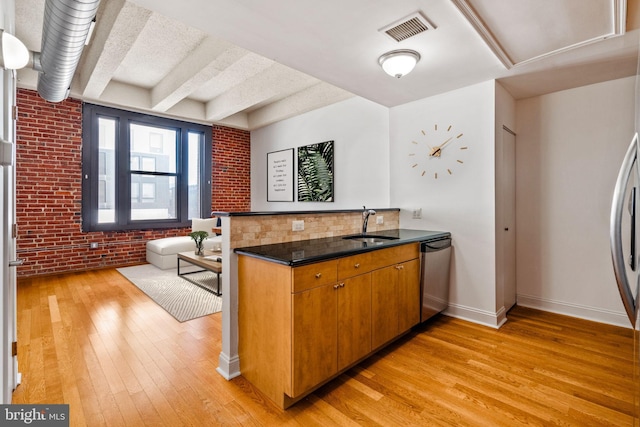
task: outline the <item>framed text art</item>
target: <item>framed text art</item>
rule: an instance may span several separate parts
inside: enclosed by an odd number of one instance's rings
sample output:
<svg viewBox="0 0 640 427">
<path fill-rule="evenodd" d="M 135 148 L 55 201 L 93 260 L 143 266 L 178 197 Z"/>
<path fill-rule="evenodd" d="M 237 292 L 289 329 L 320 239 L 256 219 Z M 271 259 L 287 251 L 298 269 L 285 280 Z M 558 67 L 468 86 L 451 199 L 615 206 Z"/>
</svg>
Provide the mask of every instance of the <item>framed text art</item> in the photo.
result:
<svg viewBox="0 0 640 427">
<path fill-rule="evenodd" d="M 304 146 L 298 148 L 298 201 L 302 202 L 309 201 L 334 202 L 334 141 L 327 141 L 325 142 Z"/>
<path fill-rule="evenodd" d="M 279 151 L 267 153 L 267 202 L 293 202 L 294 196 L 293 177 L 294 173 L 293 152 L 293 148 Z"/>
</svg>

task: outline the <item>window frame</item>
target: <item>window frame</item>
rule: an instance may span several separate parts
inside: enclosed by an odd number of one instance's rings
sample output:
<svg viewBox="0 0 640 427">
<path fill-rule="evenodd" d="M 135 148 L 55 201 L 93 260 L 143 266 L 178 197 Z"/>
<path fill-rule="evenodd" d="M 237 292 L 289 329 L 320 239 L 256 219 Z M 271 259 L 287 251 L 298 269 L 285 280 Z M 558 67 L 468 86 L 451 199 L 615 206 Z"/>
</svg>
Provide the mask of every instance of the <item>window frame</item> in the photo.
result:
<svg viewBox="0 0 640 427">
<path fill-rule="evenodd" d="M 212 127 L 193 123 L 87 103 L 82 104 L 82 230 L 86 232 L 93 231 L 116 231 L 189 227 L 191 223 L 188 204 L 189 190 L 188 161 L 189 133 L 201 134 L 201 141 L 199 157 L 199 169 L 204 172 L 199 176 L 200 198 L 200 218 L 209 218 L 211 210 Z M 131 220 L 131 191 L 130 124 L 138 124 L 172 129 L 176 131 L 176 173 L 152 172 L 146 173 L 152 175 L 176 177 L 176 219 Z M 116 125 L 115 172 L 115 221 L 111 223 L 98 223 L 99 210 L 98 187 L 100 178 L 99 171 L 99 142 L 98 137 L 99 129 L 98 120 L 102 117 L 115 120 Z"/>
</svg>

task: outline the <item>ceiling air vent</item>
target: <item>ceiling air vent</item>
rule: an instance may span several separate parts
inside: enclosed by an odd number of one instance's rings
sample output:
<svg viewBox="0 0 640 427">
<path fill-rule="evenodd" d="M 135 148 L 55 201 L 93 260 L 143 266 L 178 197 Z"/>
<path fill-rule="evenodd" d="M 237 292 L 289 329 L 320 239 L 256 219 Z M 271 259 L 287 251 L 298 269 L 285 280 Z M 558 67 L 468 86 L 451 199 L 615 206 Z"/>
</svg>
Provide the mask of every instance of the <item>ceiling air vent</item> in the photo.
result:
<svg viewBox="0 0 640 427">
<path fill-rule="evenodd" d="M 433 24 L 428 21 L 420 12 L 416 12 L 379 30 L 397 42 L 404 40 L 428 30 L 432 30 L 436 28 Z"/>
</svg>

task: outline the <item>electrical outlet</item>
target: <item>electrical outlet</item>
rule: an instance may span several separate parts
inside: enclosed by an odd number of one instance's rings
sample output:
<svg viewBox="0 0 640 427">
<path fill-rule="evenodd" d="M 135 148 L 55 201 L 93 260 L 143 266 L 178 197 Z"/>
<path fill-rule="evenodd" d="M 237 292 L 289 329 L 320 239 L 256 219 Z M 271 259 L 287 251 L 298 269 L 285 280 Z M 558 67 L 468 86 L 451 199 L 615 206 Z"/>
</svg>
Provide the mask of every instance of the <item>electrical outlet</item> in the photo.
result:
<svg viewBox="0 0 640 427">
<path fill-rule="evenodd" d="M 302 220 L 295 220 L 293 221 L 292 222 L 292 231 L 303 231 L 304 229 L 304 221 Z"/>
<path fill-rule="evenodd" d="M 378 215 L 377 217 L 376 215 L 376 224 L 381 225 L 379 224 L 384 224 L 383 216 Z"/>
<path fill-rule="evenodd" d="M 413 213 L 412 218 L 415 219 L 421 219 L 422 217 L 422 209 L 420 208 L 415 208 L 414 210 L 413 208 Z"/>
<path fill-rule="evenodd" d="M 93 249 L 97 249 L 99 247 L 99 243 L 97 242 L 91 242 L 90 244 L 90 248 Z"/>
</svg>

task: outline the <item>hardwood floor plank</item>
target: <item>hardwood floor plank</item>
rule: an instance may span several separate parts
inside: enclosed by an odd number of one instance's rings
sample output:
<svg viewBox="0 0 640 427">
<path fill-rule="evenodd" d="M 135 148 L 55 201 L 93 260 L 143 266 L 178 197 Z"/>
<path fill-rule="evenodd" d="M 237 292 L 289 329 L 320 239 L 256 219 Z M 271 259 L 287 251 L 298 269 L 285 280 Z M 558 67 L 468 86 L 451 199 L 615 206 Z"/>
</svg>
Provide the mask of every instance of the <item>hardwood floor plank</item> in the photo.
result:
<svg viewBox="0 0 640 427">
<path fill-rule="evenodd" d="M 439 315 L 363 362 L 345 372 L 286 411 L 280 410 L 241 376 L 228 382 L 216 372 L 221 345 L 221 313 L 179 323 L 116 271 L 105 270 L 21 279 L 18 283 L 18 358 L 23 381 L 13 395 L 13 403 L 69 403 L 72 426 L 200 426 L 204 425 L 247 426 L 493 426 L 632 426 L 633 404 L 633 339 L 631 330 L 519 307 L 509 312 L 506 324 L 499 330 Z"/>
<path fill-rule="evenodd" d="M 79 425 L 86 425 L 81 396 L 77 386 L 77 378 L 75 373 L 84 370 L 75 363 L 68 346 L 74 343 L 69 338 L 61 321 L 59 315 L 52 315 L 51 319 L 53 323 L 53 334 L 56 350 L 57 360 L 60 373 L 62 392 L 62 402 L 69 404 L 70 416 L 74 418 Z M 57 312 L 57 303 L 53 303 L 56 307 Z M 50 297 L 50 304 L 52 303 Z"/>
<path fill-rule="evenodd" d="M 48 299 L 49 301 L 49 305 L 51 322 L 53 323 L 57 322 L 61 322 L 61 318 L 57 301 L 56 295 L 50 295 Z"/>
<path fill-rule="evenodd" d="M 84 396 L 96 396 L 96 393 L 90 378 L 88 376 L 79 377 L 76 375 L 77 386 L 81 401 L 82 408 L 85 420 L 85 425 L 90 426 L 100 426 L 105 425 L 105 421 L 100 404 L 96 399 L 88 399 Z M 74 416 L 70 417 L 75 420 Z M 79 426 L 82 423 L 78 422 Z M 70 405 L 70 412 L 71 410 L 71 403 Z"/>
<path fill-rule="evenodd" d="M 122 390 L 114 394 L 114 398 L 117 405 L 117 409 L 121 415 L 121 419 L 125 426 L 133 425 L 136 426 L 142 426 L 147 425 L 138 409 L 138 407 L 132 397 L 127 390 Z"/>
<path fill-rule="evenodd" d="M 257 420 L 236 401 L 235 400 L 224 406 L 225 408 L 232 417 L 236 424 L 240 426 L 249 427 L 258 427 L 263 424 L 258 423 Z"/>
<path fill-rule="evenodd" d="M 127 388 L 119 374 L 113 361 L 109 355 L 101 338 L 100 334 L 93 334 L 89 337 L 94 352 L 98 361 L 98 364 L 104 375 L 108 384 L 111 393 L 116 394 L 126 390 Z"/>
<path fill-rule="evenodd" d="M 169 423 L 169 420 L 163 419 L 157 411 L 155 406 L 152 403 L 146 393 L 142 390 L 131 394 L 132 400 L 142 420 L 142 424 L 148 426 L 155 426 L 160 427 L 165 426 L 170 427 L 174 424 Z M 129 420 L 125 418 L 128 424 L 129 424 Z M 137 421 L 134 425 L 138 425 Z"/>
<path fill-rule="evenodd" d="M 155 410 L 166 425 L 171 426 L 192 424 L 197 425 L 197 418 L 192 417 L 188 406 L 178 394 L 171 394 L 169 390 L 162 390 L 156 387 L 144 390 L 149 399 L 150 404 L 152 404 Z"/>
</svg>

